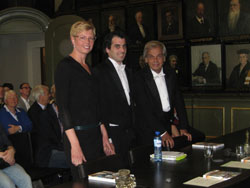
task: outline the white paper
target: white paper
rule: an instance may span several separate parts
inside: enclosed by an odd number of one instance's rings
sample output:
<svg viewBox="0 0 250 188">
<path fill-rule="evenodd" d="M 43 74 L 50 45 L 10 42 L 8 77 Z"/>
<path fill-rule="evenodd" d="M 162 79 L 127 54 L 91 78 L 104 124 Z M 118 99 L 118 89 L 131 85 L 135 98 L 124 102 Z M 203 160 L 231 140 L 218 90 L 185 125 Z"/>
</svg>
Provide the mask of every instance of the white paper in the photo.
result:
<svg viewBox="0 0 250 188">
<path fill-rule="evenodd" d="M 216 184 L 222 182 L 222 180 L 206 179 L 202 177 L 197 177 L 195 178 L 183 183 L 183 184 L 190 185 L 205 187 L 208 187 Z"/>
</svg>

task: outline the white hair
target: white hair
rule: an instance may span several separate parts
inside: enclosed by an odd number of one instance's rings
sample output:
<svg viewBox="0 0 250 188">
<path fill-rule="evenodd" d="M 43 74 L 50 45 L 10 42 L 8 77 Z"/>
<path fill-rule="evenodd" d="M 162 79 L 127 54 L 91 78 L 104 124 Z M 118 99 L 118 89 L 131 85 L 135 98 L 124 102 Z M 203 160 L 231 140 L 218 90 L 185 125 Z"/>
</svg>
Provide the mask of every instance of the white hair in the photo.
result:
<svg viewBox="0 0 250 188">
<path fill-rule="evenodd" d="M 15 94 L 17 96 L 16 92 L 13 90 L 8 90 L 10 91 L 6 91 L 4 95 L 4 101 L 7 99 L 10 94 Z"/>
<path fill-rule="evenodd" d="M 35 87 L 32 91 L 32 95 L 37 102 L 39 101 L 40 96 L 43 96 L 45 94 L 44 91 L 46 88 L 49 92 L 49 88 L 47 86 L 43 85 L 39 85 L 35 86 Z"/>
</svg>

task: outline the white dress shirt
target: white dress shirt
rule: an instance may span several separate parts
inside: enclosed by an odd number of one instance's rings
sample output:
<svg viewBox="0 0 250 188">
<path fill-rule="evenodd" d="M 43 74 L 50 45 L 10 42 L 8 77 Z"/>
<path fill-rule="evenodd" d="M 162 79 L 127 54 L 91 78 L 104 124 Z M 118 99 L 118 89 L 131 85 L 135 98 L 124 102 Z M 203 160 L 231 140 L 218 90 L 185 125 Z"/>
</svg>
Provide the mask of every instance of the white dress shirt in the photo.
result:
<svg viewBox="0 0 250 188">
<path fill-rule="evenodd" d="M 160 73 L 157 73 L 151 69 L 151 71 L 159 93 L 162 106 L 162 110 L 165 112 L 166 112 L 170 111 L 170 107 L 169 98 L 168 92 L 165 79 L 165 73 L 164 75 L 163 70 L 162 68 Z"/>
<path fill-rule="evenodd" d="M 119 77 L 122 84 L 122 86 L 126 96 L 128 104 L 130 105 L 130 94 L 129 96 L 130 90 L 127 77 L 125 70 L 125 65 L 123 64 L 118 64 L 116 61 L 109 57 L 108 59 L 110 60 L 115 68 L 116 71 Z"/>
</svg>

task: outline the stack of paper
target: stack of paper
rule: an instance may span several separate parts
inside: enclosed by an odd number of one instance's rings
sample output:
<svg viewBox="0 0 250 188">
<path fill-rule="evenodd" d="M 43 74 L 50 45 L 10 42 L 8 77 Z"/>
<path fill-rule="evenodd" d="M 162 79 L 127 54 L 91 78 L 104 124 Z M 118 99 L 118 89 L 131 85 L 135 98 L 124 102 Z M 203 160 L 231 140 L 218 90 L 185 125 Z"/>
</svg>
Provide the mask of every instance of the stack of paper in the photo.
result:
<svg viewBox="0 0 250 188">
<path fill-rule="evenodd" d="M 176 161 L 181 160 L 185 158 L 186 158 L 187 155 L 186 154 L 182 152 L 170 151 L 162 151 L 162 160 L 169 160 Z M 153 158 L 154 158 L 154 154 L 151 154 L 150 157 Z"/>
<path fill-rule="evenodd" d="M 194 144 L 192 144 L 192 148 L 199 149 L 204 149 L 204 146 L 207 145 L 213 146 L 213 149 L 216 150 L 217 149 L 224 148 L 224 143 L 216 143 L 202 142 L 198 142 Z"/>
</svg>

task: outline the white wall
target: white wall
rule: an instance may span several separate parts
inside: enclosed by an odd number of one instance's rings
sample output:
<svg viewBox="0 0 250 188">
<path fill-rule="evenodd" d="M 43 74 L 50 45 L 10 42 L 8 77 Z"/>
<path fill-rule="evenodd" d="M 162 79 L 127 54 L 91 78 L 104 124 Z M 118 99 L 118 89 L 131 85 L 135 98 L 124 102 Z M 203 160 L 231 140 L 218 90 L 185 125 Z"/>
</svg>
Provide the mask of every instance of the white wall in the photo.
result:
<svg viewBox="0 0 250 188">
<path fill-rule="evenodd" d="M 44 46 L 44 33 L 27 33 L 23 34 L 12 34 L 0 35 L 0 85 L 6 82 L 13 83 L 15 89 L 17 92 L 19 87 L 20 83 L 25 82 L 29 82 L 33 88 L 36 84 L 40 84 L 41 80 L 41 68 L 40 47 Z"/>
</svg>

